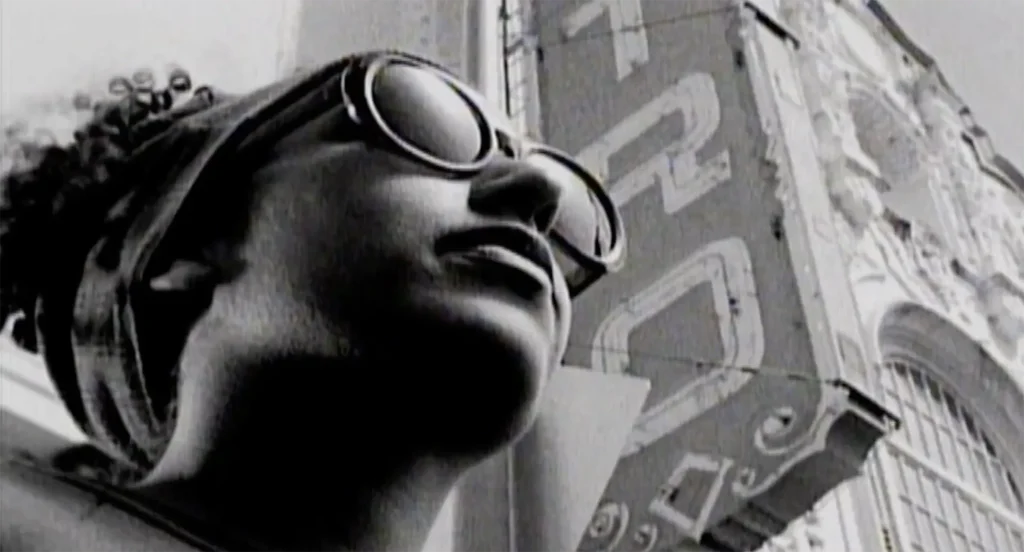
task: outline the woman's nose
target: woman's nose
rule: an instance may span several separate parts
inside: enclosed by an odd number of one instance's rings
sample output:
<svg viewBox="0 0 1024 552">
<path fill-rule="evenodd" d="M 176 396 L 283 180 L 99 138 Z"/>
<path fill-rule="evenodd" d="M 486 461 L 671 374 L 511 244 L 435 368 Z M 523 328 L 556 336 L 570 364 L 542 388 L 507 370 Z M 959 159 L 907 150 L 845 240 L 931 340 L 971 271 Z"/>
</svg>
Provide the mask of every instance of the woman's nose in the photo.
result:
<svg viewBox="0 0 1024 552">
<path fill-rule="evenodd" d="M 511 217 L 533 226 L 542 232 L 546 232 L 553 226 L 563 192 L 562 186 L 537 168 L 523 162 L 509 159 L 501 159 L 493 162 L 472 180 L 469 197 L 469 208 L 478 213 L 491 216 Z"/>
</svg>

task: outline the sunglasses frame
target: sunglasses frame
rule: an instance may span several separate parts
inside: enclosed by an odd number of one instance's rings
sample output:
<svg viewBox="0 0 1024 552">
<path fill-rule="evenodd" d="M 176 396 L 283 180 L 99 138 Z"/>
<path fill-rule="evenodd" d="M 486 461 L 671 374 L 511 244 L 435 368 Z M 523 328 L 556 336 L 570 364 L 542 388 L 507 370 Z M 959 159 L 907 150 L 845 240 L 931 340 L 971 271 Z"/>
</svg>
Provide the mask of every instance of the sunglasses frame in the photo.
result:
<svg viewBox="0 0 1024 552">
<path fill-rule="evenodd" d="M 576 295 L 595 281 L 610 272 L 616 271 L 624 264 L 625 252 L 624 226 L 618 209 L 597 178 L 569 155 L 555 148 L 514 136 L 498 129 L 464 83 L 448 74 L 416 59 L 393 55 L 381 55 L 373 59 L 361 70 L 350 66 L 343 72 L 341 85 L 343 98 L 349 117 L 358 123 L 364 122 L 358 111 L 361 104 L 372 120 L 372 124 L 392 145 L 425 165 L 453 174 L 470 174 L 480 171 L 497 155 L 501 154 L 500 138 L 515 143 L 515 158 L 526 161 L 529 155 L 538 153 L 550 157 L 575 173 L 586 186 L 608 218 L 611 246 L 608 252 L 599 257 L 584 252 L 554 229 L 548 234 L 558 247 L 585 270 L 593 275 L 570 283 L 571 291 Z M 376 106 L 373 88 L 376 77 L 385 69 L 397 63 L 428 72 L 440 79 L 459 95 L 474 114 L 483 142 L 477 159 L 463 163 L 450 162 L 428 153 L 403 138 L 391 128 Z M 349 91 L 355 85 L 361 96 L 357 102 Z M 354 76 L 363 80 L 354 85 L 347 80 Z"/>
<path fill-rule="evenodd" d="M 465 174 L 476 173 L 485 167 L 498 150 L 498 137 L 494 125 L 490 123 L 483 109 L 457 80 L 441 71 L 411 59 L 388 55 L 375 58 L 361 71 L 353 67 L 348 67 L 342 76 L 342 94 L 350 115 L 355 121 L 363 122 L 356 107 L 362 104 L 372 120 L 372 125 L 399 149 L 426 165 L 452 174 Z M 394 65 L 403 65 L 429 73 L 443 81 L 447 85 L 459 96 L 472 111 L 483 141 L 476 159 L 469 162 L 453 162 L 442 159 L 423 150 L 402 137 L 392 129 L 380 112 L 376 104 L 373 87 L 380 72 Z M 356 84 L 362 101 L 353 101 L 349 86 L 348 80 L 357 70 L 360 74 L 361 82 Z"/>
<path fill-rule="evenodd" d="M 584 252 L 555 230 L 547 233 L 553 243 L 586 272 L 581 279 L 566 273 L 571 296 L 576 296 L 600 278 L 621 268 L 625 260 L 626 242 L 623 223 L 618 209 L 597 178 L 565 152 L 500 131 L 466 85 L 424 60 L 393 53 L 380 53 L 328 64 L 313 72 L 293 78 L 285 91 L 271 94 L 217 140 L 218 144 L 198 161 L 190 188 L 220 168 L 228 156 L 241 154 L 245 158 L 256 159 L 281 138 L 319 115 L 340 107 L 353 124 L 365 131 L 376 135 L 397 151 L 427 166 L 454 175 L 468 175 L 480 171 L 497 155 L 503 154 L 498 135 L 513 142 L 516 158 L 526 161 L 528 154 L 539 153 L 549 156 L 578 175 L 605 214 L 610 228 L 611 247 L 604 255 L 598 256 Z M 474 113 L 484 141 L 478 159 L 467 163 L 453 163 L 438 158 L 405 141 L 387 125 L 373 101 L 373 81 L 383 68 L 396 63 L 426 71 L 441 78 L 464 100 Z M 264 89 L 269 91 L 285 85 L 279 84 Z M 190 189 L 183 196 L 193 195 Z"/>
</svg>

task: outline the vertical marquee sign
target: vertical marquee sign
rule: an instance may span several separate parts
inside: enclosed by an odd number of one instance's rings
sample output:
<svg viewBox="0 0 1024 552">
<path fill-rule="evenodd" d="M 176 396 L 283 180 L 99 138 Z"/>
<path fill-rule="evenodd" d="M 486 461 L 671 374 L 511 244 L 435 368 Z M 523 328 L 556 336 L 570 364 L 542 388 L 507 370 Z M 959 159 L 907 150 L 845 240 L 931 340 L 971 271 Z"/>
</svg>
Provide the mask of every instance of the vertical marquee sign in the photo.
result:
<svg viewBox="0 0 1024 552">
<path fill-rule="evenodd" d="M 602 173 L 623 213 L 629 238 L 628 263 L 621 272 L 595 285 L 577 301 L 567 363 L 615 373 L 624 372 L 651 379 L 651 394 L 582 543 L 581 550 L 650 550 L 700 536 L 770 488 L 821 437 L 826 389 L 819 382 L 787 239 L 782 230 L 784 211 L 776 181 L 763 175 L 767 143 L 742 55 L 740 7 L 727 0 L 538 0 L 534 5 L 539 44 L 540 95 L 546 140 L 578 154 L 588 166 Z"/>
</svg>

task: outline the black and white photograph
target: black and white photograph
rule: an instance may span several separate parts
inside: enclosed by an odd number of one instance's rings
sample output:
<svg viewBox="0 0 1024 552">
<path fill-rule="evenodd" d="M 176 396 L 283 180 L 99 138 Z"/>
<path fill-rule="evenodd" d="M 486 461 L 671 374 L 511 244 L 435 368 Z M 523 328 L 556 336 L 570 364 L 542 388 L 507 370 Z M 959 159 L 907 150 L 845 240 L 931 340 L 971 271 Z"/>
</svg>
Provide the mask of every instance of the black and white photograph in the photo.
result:
<svg viewBox="0 0 1024 552">
<path fill-rule="evenodd" d="M 0 0 L 0 551 L 647 552 L 1024 552 L 1024 0 Z"/>
</svg>

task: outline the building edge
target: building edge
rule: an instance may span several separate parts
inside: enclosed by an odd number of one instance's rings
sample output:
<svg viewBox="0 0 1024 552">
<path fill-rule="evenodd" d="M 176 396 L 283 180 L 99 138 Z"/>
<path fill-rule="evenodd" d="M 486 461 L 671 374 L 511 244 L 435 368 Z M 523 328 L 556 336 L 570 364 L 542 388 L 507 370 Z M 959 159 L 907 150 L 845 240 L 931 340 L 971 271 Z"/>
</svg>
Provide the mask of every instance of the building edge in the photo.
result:
<svg viewBox="0 0 1024 552">
<path fill-rule="evenodd" d="M 880 0 L 865 0 L 864 4 L 868 11 L 873 14 L 896 42 L 919 64 L 934 74 L 943 88 L 948 100 L 955 108 L 962 118 L 964 127 L 964 136 L 974 146 L 981 168 L 996 178 L 1003 184 L 1019 194 L 1024 194 L 1024 173 L 1010 161 L 996 151 L 990 137 L 981 125 L 977 123 L 970 108 L 952 86 L 939 67 L 939 63 L 911 38 L 884 6 Z"/>
</svg>

